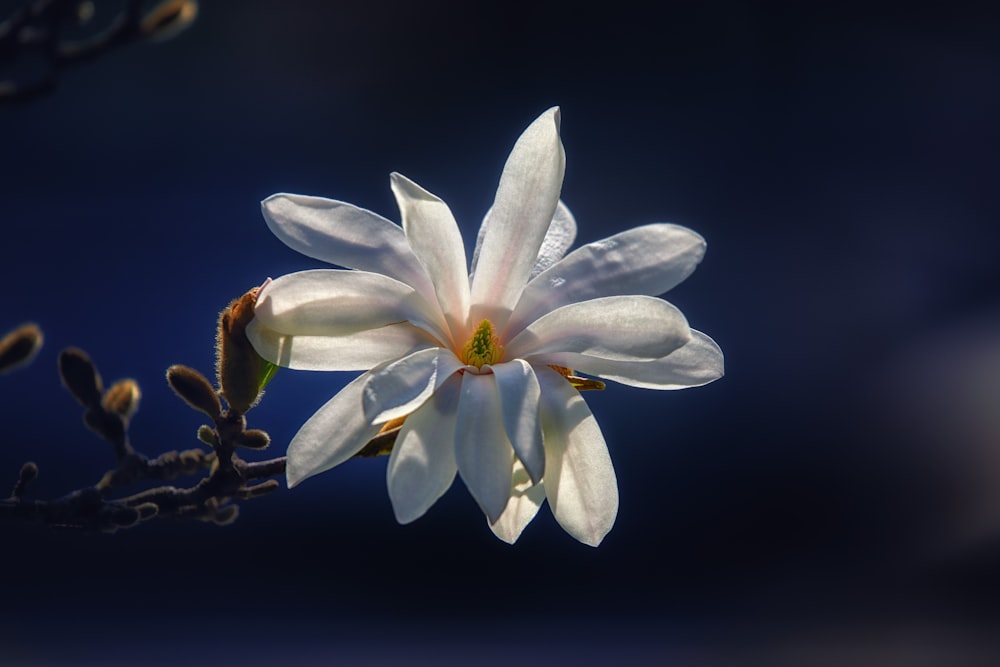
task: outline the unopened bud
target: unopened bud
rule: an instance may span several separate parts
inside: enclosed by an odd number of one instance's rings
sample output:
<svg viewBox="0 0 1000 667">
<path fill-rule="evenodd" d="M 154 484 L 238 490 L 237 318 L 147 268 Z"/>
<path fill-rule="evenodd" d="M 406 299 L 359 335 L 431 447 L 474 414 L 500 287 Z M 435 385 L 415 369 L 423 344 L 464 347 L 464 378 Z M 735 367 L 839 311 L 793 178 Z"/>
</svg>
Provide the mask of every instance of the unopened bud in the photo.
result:
<svg viewBox="0 0 1000 667">
<path fill-rule="evenodd" d="M 103 391 L 103 384 L 99 373 L 87 354 L 78 348 L 68 348 L 59 355 L 59 365 L 60 375 L 63 383 L 74 397 L 85 407 L 92 407 L 100 404 Z"/>
<path fill-rule="evenodd" d="M 0 375 L 31 362 L 41 348 L 43 341 L 43 335 L 38 326 L 32 323 L 26 323 L 16 328 L 0 340 Z"/>
<path fill-rule="evenodd" d="M 166 377 L 169 384 L 176 394 L 191 407 L 204 413 L 212 419 L 217 418 L 221 412 L 221 404 L 217 395 L 210 382 L 197 371 L 186 366 L 180 365 L 174 365 L 167 369 Z"/>
<path fill-rule="evenodd" d="M 241 432 L 237 437 L 237 444 L 248 449 L 261 450 L 266 448 L 270 443 L 270 437 L 266 432 L 256 429 L 251 429 Z"/>
<path fill-rule="evenodd" d="M 118 414 L 127 421 L 134 415 L 138 408 L 141 393 L 136 382 L 131 379 L 125 379 L 115 382 L 105 393 L 102 400 L 102 404 L 105 410 Z"/>
<path fill-rule="evenodd" d="M 197 437 L 201 442 L 214 448 L 218 443 L 217 437 L 215 431 L 212 427 L 203 424 L 198 428 Z"/>
<path fill-rule="evenodd" d="M 244 413 L 255 405 L 263 389 L 277 370 L 275 366 L 258 355 L 246 335 L 246 327 L 254 317 L 254 308 L 259 288 L 253 288 L 241 297 L 232 301 L 219 316 L 217 340 L 217 375 L 221 393 L 234 411 Z"/>
<path fill-rule="evenodd" d="M 172 38 L 190 26 L 198 15 L 198 3 L 194 0 L 165 0 L 150 11 L 142 20 L 140 26 L 142 32 L 154 40 L 161 41 Z"/>
</svg>

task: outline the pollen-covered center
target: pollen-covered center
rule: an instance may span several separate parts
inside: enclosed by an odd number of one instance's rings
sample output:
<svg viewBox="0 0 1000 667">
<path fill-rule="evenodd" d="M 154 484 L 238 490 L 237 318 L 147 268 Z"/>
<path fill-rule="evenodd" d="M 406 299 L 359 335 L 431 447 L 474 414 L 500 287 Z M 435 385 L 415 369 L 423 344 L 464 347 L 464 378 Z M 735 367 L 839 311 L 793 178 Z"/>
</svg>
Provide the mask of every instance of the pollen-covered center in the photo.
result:
<svg viewBox="0 0 1000 667">
<path fill-rule="evenodd" d="M 484 365 L 497 363 L 503 358 L 503 348 L 499 343 L 498 337 L 494 335 L 493 324 L 485 318 L 479 324 L 469 340 L 462 349 L 461 360 L 466 364 L 480 368 Z"/>
</svg>

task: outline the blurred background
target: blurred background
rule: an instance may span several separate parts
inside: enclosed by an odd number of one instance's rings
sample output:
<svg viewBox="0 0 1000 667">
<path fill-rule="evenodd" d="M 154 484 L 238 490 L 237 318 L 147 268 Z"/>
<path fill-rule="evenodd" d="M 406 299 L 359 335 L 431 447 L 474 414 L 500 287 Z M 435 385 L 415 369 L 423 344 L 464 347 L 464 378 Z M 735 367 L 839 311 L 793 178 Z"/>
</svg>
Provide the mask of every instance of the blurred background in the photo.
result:
<svg viewBox="0 0 1000 667">
<path fill-rule="evenodd" d="M 46 333 L 45 347 L 31 366 L 0 377 L 0 495 L 29 458 L 41 466 L 31 497 L 47 499 L 95 482 L 114 463 L 110 448 L 82 426 L 79 407 L 59 384 L 56 355 L 71 344 L 87 350 L 107 380 L 133 376 L 144 390 L 132 440 L 145 454 L 194 447 L 200 418 L 172 395 L 162 376 L 169 364 L 182 363 L 212 374 L 215 317 L 230 300 L 268 277 L 319 266 L 272 238 L 259 212 L 259 200 L 280 191 L 340 198 L 398 220 L 387 177 L 398 170 L 449 202 L 470 245 L 515 138 L 543 109 L 560 104 L 568 167 L 562 196 L 577 216 L 580 244 L 657 220 L 687 225 L 707 238 L 709 252 L 697 272 L 666 297 L 725 350 L 727 377 L 704 388 L 660 393 L 618 386 L 585 395 L 608 440 L 622 495 L 617 525 L 597 550 L 575 543 L 544 508 L 513 548 L 495 539 L 460 481 L 420 521 L 396 525 L 385 489 L 385 459 L 352 461 L 297 488 L 245 503 L 232 527 L 160 521 L 108 536 L 17 525 L 0 525 L 0 665 L 460 664 L 875 665 L 998 664 L 1000 607 L 1000 239 L 997 154 L 1000 149 L 1000 14 L 957 2 L 926 10 L 880 3 L 576 3 L 245 1 L 201 4 L 195 22 L 170 40 L 129 44 L 59 73 L 55 89 L 29 100 L 0 106 L 0 275 L 4 288 L 0 330 L 35 320 Z M 271 433 L 275 457 L 311 413 L 354 376 L 281 371 L 249 422 Z M 90 26 L 107 26 L 124 3 L 96 2 Z M 37 76 L 38 64 L 21 58 L 0 76 Z M 3 2 L 3 19 L 24 2 Z"/>
</svg>

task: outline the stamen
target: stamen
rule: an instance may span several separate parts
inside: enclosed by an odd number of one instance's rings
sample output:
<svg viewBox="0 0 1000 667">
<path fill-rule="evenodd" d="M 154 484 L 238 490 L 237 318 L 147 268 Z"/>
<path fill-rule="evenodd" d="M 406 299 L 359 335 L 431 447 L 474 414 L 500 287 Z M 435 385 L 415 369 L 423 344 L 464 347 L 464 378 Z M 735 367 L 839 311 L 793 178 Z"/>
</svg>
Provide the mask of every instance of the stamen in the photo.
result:
<svg viewBox="0 0 1000 667">
<path fill-rule="evenodd" d="M 492 323 L 485 319 L 480 322 L 472 336 L 462 350 L 462 362 L 479 368 L 487 364 L 495 364 L 501 360 L 503 355 L 503 348 L 499 343 L 498 337 L 494 335 Z"/>
<path fill-rule="evenodd" d="M 586 378 L 574 375 L 572 369 L 560 366 L 550 365 L 549 367 L 558 372 L 571 383 L 571 385 L 579 391 L 592 390 L 604 390 L 606 386 L 604 382 L 596 379 Z"/>
</svg>

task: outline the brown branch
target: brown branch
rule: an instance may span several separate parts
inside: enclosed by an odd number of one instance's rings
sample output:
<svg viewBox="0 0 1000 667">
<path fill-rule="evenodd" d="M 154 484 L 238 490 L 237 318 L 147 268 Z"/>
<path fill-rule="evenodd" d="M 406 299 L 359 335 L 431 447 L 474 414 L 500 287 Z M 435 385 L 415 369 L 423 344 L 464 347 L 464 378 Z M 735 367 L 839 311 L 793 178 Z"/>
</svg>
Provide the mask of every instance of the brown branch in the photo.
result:
<svg viewBox="0 0 1000 667">
<path fill-rule="evenodd" d="M 93 11 L 92 4 L 89 13 L 83 10 L 84 3 L 74 0 L 36 0 L 20 7 L 0 25 L 0 64 L 14 65 L 18 59 L 28 53 L 34 53 L 44 61 L 45 68 L 43 74 L 35 80 L 0 80 L 0 101 L 26 102 L 45 95 L 54 90 L 60 72 L 70 66 L 89 61 L 130 43 L 147 38 L 166 38 L 182 30 L 192 23 L 197 13 L 197 0 L 165 0 L 143 15 L 142 0 L 126 0 L 124 6 L 105 29 L 87 38 L 74 41 L 63 40 L 63 34 L 69 29 L 87 23 Z"/>
<path fill-rule="evenodd" d="M 59 366 L 62 383 L 84 409 L 83 422 L 113 448 L 117 465 L 105 473 L 97 483 L 51 500 L 29 500 L 24 497 L 28 486 L 39 474 L 35 463 L 24 464 L 10 497 L 0 500 L 0 521 L 30 522 L 57 527 L 113 532 L 155 518 L 197 519 L 224 525 L 236 520 L 240 509 L 232 500 L 249 500 L 278 491 L 280 484 L 275 478 L 285 474 L 286 457 L 248 463 L 237 454 L 237 449 L 265 449 L 271 440 L 265 432 L 247 428 L 245 412 L 254 406 L 273 370 L 251 351 L 242 329 L 250 316 L 257 291 L 253 290 L 231 304 L 220 319 L 219 352 L 219 379 L 222 389 L 216 390 L 202 374 L 183 366 L 172 366 L 167 373 L 168 383 L 181 399 L 213 422 L 198 429 L 198 438 L 211 448 L 166 452 L 152 459 L 133 448 L 128 435 L 129 421 L 138 408 L 140 392 L 134 380 L 119 380 L 106 390 L 97 368 L 82 350 L 71 348 L 60 353 Z M 355 456 L 370 457 L 390 454 L 401 425 L 395 423 L 368 442 Z M 208 470 L 208 474 L 190 487 L 160 486 L 122 497 L 115 497 L 115 492 L 144 481 L 170 481 L 180 477 L 200 475 Z M 223 407 L 222 397 L 230 398 L 243 408 Z"/>
</svg>

